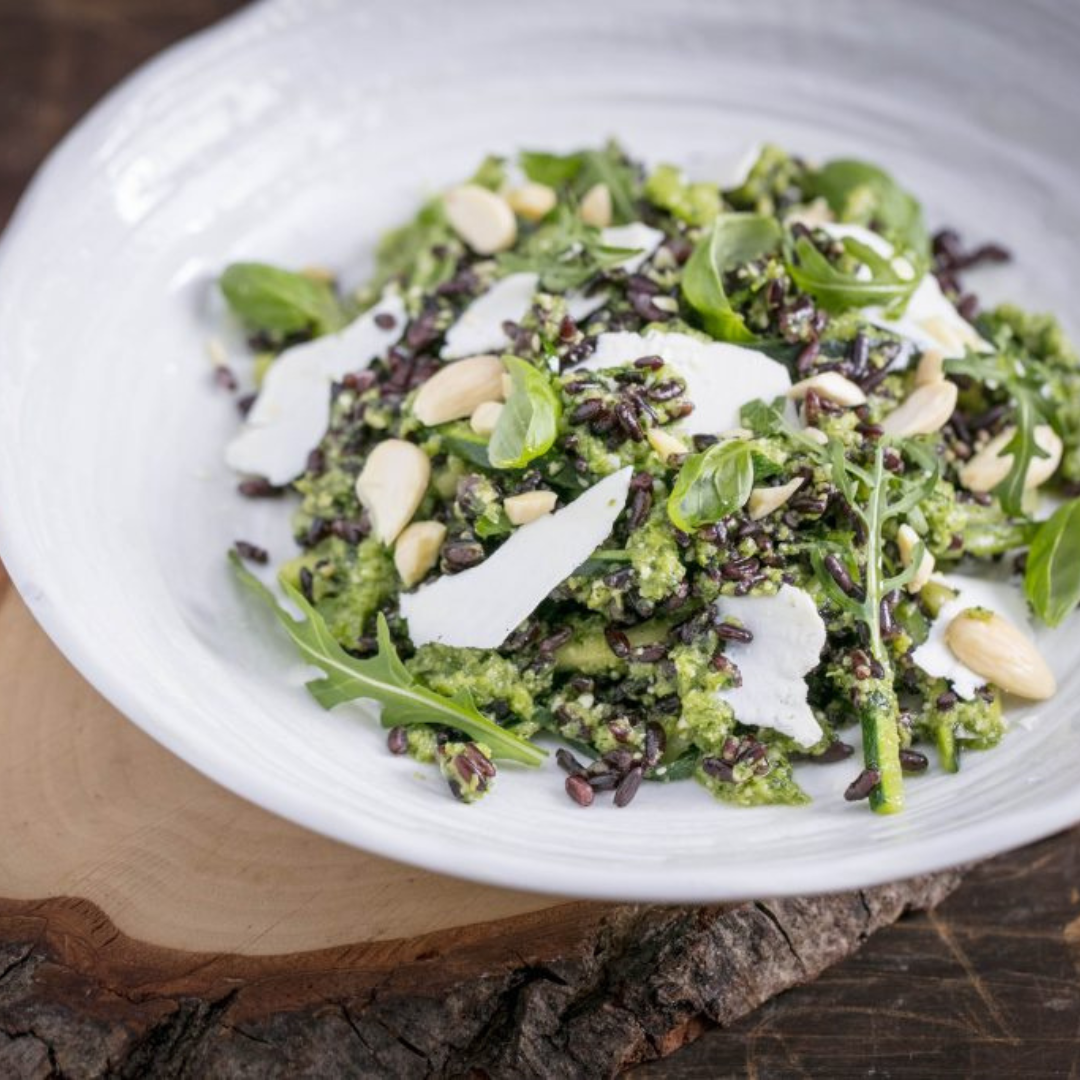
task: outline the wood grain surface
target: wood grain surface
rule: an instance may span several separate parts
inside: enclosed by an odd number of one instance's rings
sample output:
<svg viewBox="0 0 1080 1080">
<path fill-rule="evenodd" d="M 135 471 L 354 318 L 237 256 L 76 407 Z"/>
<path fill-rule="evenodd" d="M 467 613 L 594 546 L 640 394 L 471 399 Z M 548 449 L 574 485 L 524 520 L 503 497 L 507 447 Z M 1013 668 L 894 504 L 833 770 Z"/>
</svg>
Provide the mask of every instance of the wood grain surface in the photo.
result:
<svg viewBox="0 0 1080 1080">
<path fill-rule="evenodd" d="M 515 1075 L 507 1056 L 527 1049 L 538 1055 L 533 1075 L 600 1075 L 597 1060 L 629 1062 L 671 1051 L 698 1034 L 698 1041 L 636 1072 L 649 1078 L 780 1077 L 1080 1077 L 1080 833 L 1069 833 L 982 865 L 932 914 L 901 919 L 810 985 L 774 997 L 741 1020 L 739 1015 L 845 953 L 905 905 L 932 902 L 953 883 L 950 878 L 822 907 L 766 904 L 687 917 L 662 909 L 627 909 L 615 920 L 598 905 L 560 905 L 525 896 L 492 897 L 483 943 L 465 933 L 410 935 L 428 914 L 387 909 L 370 920 L 365 950 L 340 945 L 351 908 L 377 913 L 380 877 L 402 869 L 371 859 L 361 881 L 350 876 L 351 859 L 369 859 L 276 822 L 281 852 L 245 808 L 228 839 L 251 839 L 258 857 L 222 890 L 199 888 L 198 871 L 210 874 L 223 856 L 201 837 L 170 836 L 196 868 L 191 890 L 218 919 L 195 919 L 192 910 L 154 921 L 154 907 L 171 888 L 164 863 L 136 867 L 140 824 L 163 835 L 194 809 L 216 828 L 235 799 L 192 774 L 185 779 L 198 794 L 187 807 L 178 793 L 189 769 L 165 755 L 151 792 L 134 766 L 146 737 L 105 710 L 107 728 L 86 727 L 87 693 L 76 674 L 56 660 L 52 702 L 70 710 L 67 727 L 40 738 L 30 757 L 49 749 L 92 795 L 80 809 L 66 789 L 0 794 L 0 950 L 0 1076 L 223 1075 L 226 1047 L 255 1075 L 404 1075 L 478 1064 L 494 1075 Z M 227 0 L 0 0 L 0 225 L 38 162 L 67 128 L 120 77 L 163 46 L 240 6 Z M 265 920 L 269 879 L 300 850 L 327 906 L 322 938 L 305 938 L 305 899 Z M 51 655 L 0 575 L 0 653 L 23 663 Z M 66 866 L 56 899 L 26 900 L 60 870 L 60 828 L 88 846 L 82 868 Z M 42 714 L 17 688 L 0 700 L 0 729 Z M 461 1039 L 419 1046 L 409 1036 L 438 1010 Z M 560 1031 L 577 1023 L 578 1043 L 596 1051 L 592 1059 L 560 1057 Z M 754 943 L 757 958 L 734 970 L 722 966 L 730 940 Z M 283 973 L 265 953 L 302 947 L 315 950 Z M 9 835 L 40 849 L 32 861 L 4 859 Z M 126 823 L 111 851 L 90 850 L 117 815 Z M 514 1042 L 514 1020 L 524 1013 L 536 1018 L 529 1043 Z M 124 790 L 102 789 L 100 777 L 127 762 Z M 459 977 L 479 964 L 489 973 L 469 992 Z M 244 925 L 243 910 L 269 931 L 254 941 Z M 51 834 L 42 805 L 63 808 Z M 199 954 L 189 951 L 195 930 L 205 938 Z"/>
</svg>

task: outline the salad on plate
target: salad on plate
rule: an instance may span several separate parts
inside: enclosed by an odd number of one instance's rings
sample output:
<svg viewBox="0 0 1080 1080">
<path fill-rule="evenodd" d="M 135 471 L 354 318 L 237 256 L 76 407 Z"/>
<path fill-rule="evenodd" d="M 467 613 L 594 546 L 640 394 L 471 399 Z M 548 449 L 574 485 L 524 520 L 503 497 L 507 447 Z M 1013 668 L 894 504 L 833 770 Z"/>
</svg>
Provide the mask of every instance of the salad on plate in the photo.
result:
<svg viewBox="0 0 1080 1080">
<path fill-rule="evenodd" d="M 929 235 L 919 202 L 878 166 L 848 159 L 815 165 L 768 145 L 710 180 L 665 163 L 646 169 L 612 143 L 599 149 L 486 158 L 472 178 L 437 195 L 379 244 L 372 280 L 347 292 L 328 271 L 237 262 L 223 272 L 219 287 L 253 347 L 241 428 L 225 452 L 248 498 L 292 496 L 296 551 L 275 564 L 284 602 L 248 567 L 271 559 L 253 538 L 238 539 L 231 556 L 238 576 L 265 601 L 318 676 L 307 686 L 324 708 L 360 699 L 379 703 L 389 750 L 438 767 L 456 798 L 471 803 L 492 789 L 500 765 L 539 766 L 553 753 L 569 798 L 586 807 L 607 791 L 625 807 L 646 781 L 695 781 L 737 806 L 807 803 L 799 772 L 851 758 L 847 798 L 893 814 L 918 795 L 918 773 L 959 770 L 968 751 L 992 749 L 1004 735 L 1011 704 L 1051 698 L 1057 685 L 1033 638 L 1033 625 L 1059 626 L 1080 600 L 1080 361 L 1054 318 L 1005 305 L 981 312 L 959 276 L 975 265 L 1009 258 L 994 244 L 967 251 L 952 230 Z M 233 391 L 241 381 L 216 343 L 217 381 Z"/>
</svg>

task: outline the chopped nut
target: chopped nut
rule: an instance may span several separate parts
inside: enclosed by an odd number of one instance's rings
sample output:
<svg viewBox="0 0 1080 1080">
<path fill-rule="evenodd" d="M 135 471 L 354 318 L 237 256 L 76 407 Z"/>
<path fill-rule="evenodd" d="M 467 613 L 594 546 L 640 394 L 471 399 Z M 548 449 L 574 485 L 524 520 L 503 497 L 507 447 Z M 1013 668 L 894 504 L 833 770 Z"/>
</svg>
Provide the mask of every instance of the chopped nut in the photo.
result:
<svg viewBox="0 0 1080 1080">
<path fill-rule="evenodd" d="M 470 426 L 474 433 L 481 435 L 489 435 L 493 433 L 504 406 L 500 401 L 486 401 L 477 406 L 470 417 Z"/>
<path fill-rule="evenodd" d="M 1045 661 L 1028 637 L 1000 615 L 981 609 L 966 609 L 953 619 L 945 630 L 945 640 L 954 655 L 970 669 L 1006 691 L 1031 700 L 1046 700 L 1056 693 L 1056 680 Z"/>
<path fill-rule="evenodd" d="M 505 199 L 493 192 L 477 184 L 464 184 L 447 192 L 443 200 L 447 218 L 452 228 L 470 248 L 478 254 L 487 255 L 506 250 L 514 245 L 517 234 L 516 218 L 513 211 Z"/>
<path fill-rule="evenodd" d="M 438 371 L 420 387 L 413 404 L 413 413 L 420 422 L 429 427 L 470 416 L 479 405 L 500 398 L 502 394 L 505 369 L 501 360 L 494 355 L 482 354 L 453 362 Z"/>
<path fill-rule="evenodd" d="M 919 534 L 909 525 L 905 523 L 898 528 L 897 539 L 900 561 L 905 568 L 911 566 L 917 548 L 921 541 Z M 918 593 L 929 580 L 935 569 L 935 560 L 932 554 L 924 547 L 916 572 L 906 587 L 909 592 Z"/>
<path fill-rule="evenodd" d="M 509 497 L 504 500 L 503 506 L 509 520 L 515 525 L 523 525 L 542 517 L 553 510 L 557 501 L 557 493 L 546 490 L 536 490 Z"/>
<path fill-rule="evenodd" d="M 1007 427 L 988 443 L 959 470 L 960 481 L 968 490 L 976 492 L 990 492 L 1006 478 L 1012 465 L 1012 454 L 1003 452 L 1016 433 L 1015 427 Z M 1028 489 L 1036 488 L 1051 477 L 1060 463 L 1063 450 L 1062 441 L 1050 425 L 1039 425 L 1034 429 L 1035 442 L 1048 456 L 1044 458 L 1034 457 L 1029 464 L 1024 486 Z"/>
<path fill-rule="evenodd" d="M 383 543 L 390 546 L 415 513 L 427 490 L 431 472 L 429 457 L 417 446 L 402 439 L 389 439 L 376 445 L 370 454 L 356 482 L 357 497 L 368 512 L 372 522 L 372 533 Z"/>
<path fill-rule="evenodd" d="M 751 520 L 757 521 L 767 516 L 784 505 L 801 486 L 804 482 L 804 478 L 799 477 L 783 485 L 772 487 L 762 487 L 753 489 L 747 504 L 748 514 Z"/>
<path fill-rule="evenodd" d="M 603 228 L 611 225 L 613 211 L 611 193 L 607 185 L 601 182 L 591 187 L 582 198 L 580 206 L 580 216 L 587 225 Z"/>
<path fill-rule="evenodd" d="M 398 536 L 394 549 L 394 564 L 405 587 L 410 588 L 422 580 L 438 561 L 440 549 L 447 533 L 446 525 L 435 521 L 423 521 L 410 524 Z"/>
<path fill-rule="evenodd" d="M 936 433 L 944 426 L 955 410 L 959 390 L 955 383 L 943 380 L 916 387 L 898 407 L 881 421 L 882 430 L 887 434 L 904 437 Z"/>
<path fill-rule="evenodd" d="M 681 440 L 660 428 L 652 427 L 647 430 L 646 437 L 651 447 L 661 460 L 666 462 L 670 457 L 688 453 L 688 447 Z"/>
<path fill-rule="evenodd" d="M 546 216 L 557 205 L 557 195 L 554 189 L 545 184 L 534 182 L 528 182 L 506 194 L 506 201 L 515 213 L 529 221 L 536 222 Z"/>
<path fill-rule="evenodd" d="M 915 386 L 923 386 L 943 381 L 945 377 L 944 370 L 944 358 L 943 353 L 935 349 L 928 349 L 922 353 L 915 371 Z"/>
<path fill-rule="evenodd" d="M 802 400 L 812 389 L 817 395 L 843 407 L 853 407 L 865 404 L 866 396 L 858 385 L 836 372 L 830 371 L 815 375 L 794 384 L 788 391 L 788 396 L 796 400 Z"/>
</svg>

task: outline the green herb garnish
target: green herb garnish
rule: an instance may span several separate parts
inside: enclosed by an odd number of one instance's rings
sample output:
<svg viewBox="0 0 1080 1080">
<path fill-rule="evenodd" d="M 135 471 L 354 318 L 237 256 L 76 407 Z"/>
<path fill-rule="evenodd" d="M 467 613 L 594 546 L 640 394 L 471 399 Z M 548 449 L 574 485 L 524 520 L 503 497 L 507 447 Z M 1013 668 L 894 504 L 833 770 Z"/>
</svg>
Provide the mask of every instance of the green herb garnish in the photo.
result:
<svg viewBox="0 0 1080 1080">
<path fill-rule="evenodd" d="M 305 275 L 285 270 L 265 263 L 232 263 L 220 277 L 220 287 L 231 309 L 248 326 L 255 329 L 286 334 L 308 331 L 318 334 L 332 333 L 344 326 L 345 314 L 330 284 Z"/>
<path fill-rule="evenodd" d="M 490 748 L 494 757 L 537 767 L 547 755 L 545 751 L 495 724 L 479 712 L 467 690 L 448 698 L 420 685 L 404 666 L 394 648 L 385 618 L 380 612 L 377 623 L 378 654 L 364 661 L 350 656 L 333 637 L 317 610 L 294 588 L 283 581 L 282 586 L 290 600 L 299 608 L 305 618 L 296 620 L 277 601 L 271 591 L 244 567 L 234 552 L 229 558 L 240 581 L 272 608 L 304 659 L 325 672 L 325 677 L 306 683 L 311 694 L 326 710 L 355 699 L 373 700 L 381 705 L 381 722 L 384 727 L 442 724 L 461 731 Z"/>
<path fill-rule="evenodd" d="M 754 461 L 751 447 L 741 439 L 715 444 L 702 453 L 690 456 L 682 466 L 667 503 L 668 517 L 676 527 L 687 534 L 704 525 L 716 522 L 742 507 L 750 497 L 754 482 Z"/>
<path fill-rule="evenodd" d="M 549 450 L 554 443 L 561 410 L 560 401 L 545 372 L 516 357 L 508 356 L 503 359 L 510 374 L 512 386 L 510 394 L 500 414 L 488 446 L 488 457 L 493 467 L 500 469 L 520 469 Z"/>
<path fill-rule="evenodd" d="M 1080 604 L 1080 499 L 1074 499 L 1059 507 L 1051 517 L 1041 525 L 1030 546 L 1024 578 L 1025 592 L 1036 613 L 1049 626 L 1058 626 Z"/>
</svg>

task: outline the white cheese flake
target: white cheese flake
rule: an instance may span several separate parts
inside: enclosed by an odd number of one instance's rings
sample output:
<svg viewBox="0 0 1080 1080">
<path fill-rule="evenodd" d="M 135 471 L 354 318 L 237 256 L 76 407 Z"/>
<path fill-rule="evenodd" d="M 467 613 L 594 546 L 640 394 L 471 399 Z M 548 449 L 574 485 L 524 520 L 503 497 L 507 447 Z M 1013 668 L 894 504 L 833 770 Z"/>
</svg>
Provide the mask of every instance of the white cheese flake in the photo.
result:
<svg viewBox="0 0 1080 1080">
<path fill-rule="evenodd" d="M 625 504 L 633 471 L 629 466 L 597 483 L 565 508 L 519 527 L 493 554 L 477 566 L 454 575 L 446 575 L 413 593 L 402 594 L 399 607 L 414 645 L 436 642 L 454 647 L 497 648 L 516 627 L 533 612 L 555 587 L 567 579 L 605 541 Z"/>
<path fill-rule="evenodd" d="M 715 183 L 721 191 L 731 191 L 744 185 L 747 181 L 754 166 L 760 157 L 764 146 L 762 142 L 750 142 L 709 156 L 705 156 L 689 162 L 684 173 L 689 180 Z"/>
<path fill-rule="evenodd" d="M 945 634 L 949 623 L 965 609 L 980 607 L 997 613 L 1034 641 L 1026 601 L 1016 585 L 1005 579 L 981 578 L 963 574 L 934 575 L 931 581 L 946 586 L 958 595 L 941 606 L 938 617 L 932 622 L 928 639 L 911 654 L 913 662 L 932 677 L 948 679 L 956 694 L 964 700 L 973 700 L 978 688 L 986 685 L 987 679 L 969 668 L 958 659 L 946 643 Z"/>
<path fill-rule="evenodd" d="M 341 331 L 287 349 L 271 364 L 259 394 L 239 434 L 228 445 L 224 456 L 228 465 L 239 472 L 262 476 L 275 485 L 286 484 L 304 471 L 309 452 L 320 443 L 326 433 L 330 416 L 330 383 L 349 373 L 364 369 L 402 336 L 407 319 L 403 302 L 398 295 L 386 295 L 380 302 Z M 380 316 L 390 316 L 394 323 L 388 328 L 379 326 Z"/>
<path fill-rule="evenodd" d="M 750 643 L 727 642 L 725 652 L 739 668 L 742 678 L 741 687 L 721 691 L 719 696 L 730 704 L 737 720 L 746 725 L 770 728 L 793 738 L 803 747 L 809 747 L 821 739 L 823 732 L 807 700 L 808 688 L 804 676 L 818 665 L 826 640 L 826 627 L 811 597 L 803 590 L 786 584 L 773 596 L 721 597 L 714 604 L 721 616 L 736 619 L 754 635 Z"/>
<path fill-rule="evenodd" d="M 626 365 L 643 356 L 658 355 L 671 365 L 686 382 L 688 399 L 694 404 L 694 411 L 681 426 L 692 432 L 713 434 L 740 426 L 740 410 L 744 404 L 759 398 L 769 401 L 786 394 L 792 384 L 787 369 L 760 351 L 728 343 L 703 341 L 686 334 L 651 331 L 643 335 L 631 332 L 605 333 L 598 337 L 595 352 L 576 370 L 595 370 Z"/>
<path fill-rule="evenodd" d="M 484 353 L 500 353 L 512 343 L 504 328 L 505 321 L 519 323 L 527 313 L 537 290 L 538 274 L 522 272 L 510 275 L 500 280 L 470 304 L 447 332 L 441 353 L 442 359 L 458 359 Z"/>
</svg>

